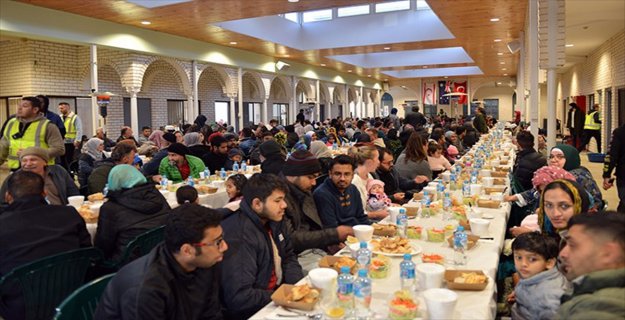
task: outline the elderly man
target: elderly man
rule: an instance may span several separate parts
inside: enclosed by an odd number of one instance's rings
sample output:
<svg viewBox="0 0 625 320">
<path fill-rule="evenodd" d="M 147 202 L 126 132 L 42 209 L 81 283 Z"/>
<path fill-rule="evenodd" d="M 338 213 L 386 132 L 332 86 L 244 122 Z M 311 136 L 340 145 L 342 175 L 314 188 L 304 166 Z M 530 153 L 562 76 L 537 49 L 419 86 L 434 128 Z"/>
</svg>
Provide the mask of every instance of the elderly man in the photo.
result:
<svg viewBox="0 0 625 320">
<path fill-rule="evenodd" d="M 228 245 L 224 239 L 224 233 L 220 223 L 222 214 L 214 210 L 194 204 L 185 204 L 172 211 L 165 226 L 164 240 L 147 255 L 132 262 L 121 269 L 110 282 L 102 296 L 96 310 L 94 320 L 111 319 L 223 319 L 221 312 L 221 303 L 219 297 L 219 279 L 216 265 L 223 260 L 224 254 L 228 249 Z"/>
<path fill-rule="evenodd" d="M 556 318 L 561 319 L 623 319 L 625 315 L 625 213 L 606 212 L 595 214 L 584 213 L 573 217 L 568 221 L 568 231 L 564 237 L 566 244 L 560 253 L 561 266 L 564 274 L 573 284 L 573 293 L 562 297 L 562 302 Z"/>
<path fill-rule="evenodd" d="M 104 150 L 107 151 L 111 151 L 112 149 L 116 144 L 114 141 L 108 138 L 104 130 L 104 128 L 100 127 L 96 129 L 96 135 L 93 137 L 96 137 L 104 141 Z"/>
<path fill-rule="evenodd" d="M 122 128 L 120 132 L 120 136 L 118 137 L 117 142 L 119 142 L 123 140 L 133 140 L 133 143 L 134 141 L 136 147 L 139 147 L 139 143 L 136 140 L 134 136 L 134 133 L 131 127 L 126 126 L 122 127 Z"/>
<path fill-rule="evenodd" d="M 324 228 L 311 192 L 316 183 L 316 179 L 321 171 L 321 165 L 311 152 L 299 150 L 291 154 L 282 170 L 282 174 L 286 180 L 289 190 L 285 199 L 287 206 L 285 219 L 290 230 L 293 241 L 294 252 L 298 254 L 298 259 L 304 270 L 309 270 L 316 267 L 319 259 L 325 255 L 326 250 L 333 253 L 337 251 L 340 244 L 345 241 L 348 235 L 353 235 L 353 231 L 351 226 L 340 225 L 336 227 Z"/>
<path fill-rule="evenodd" d="M 45 199 L 44 180 L 40 175 L 24 170 L 19 170 L 8 177 L 8 191 L 2 195 L 10 205 L 0 214 L 0 277 L 8 273 L 14 268 L 44 257 L 68 251 L 91 246 L 91 238 L 86 228 L 85 222 L 73 207 L 67 206 L 48 205 Z M 0 318 L 13 319 L 23 319 L 25 315 L 24 304 L 20 290 L 6 290 L 2 295 L 0 303 Z"/>
<path fill-rule="evenodd" d="M 40 100 L 34 97 L 23 97 L 17 109 L 16 117 L 7 121 L 0 144 L 0 165 L 8 160 L 8 165 L 10 169 L 14 171 L 18 169 L 20 165 L 19 158 L 22 151 L 29 147 L 39 147 L 47 149 L 47 163 L 53 166 L 55 157 L 63 155 L 65 152 L 64 142 L 57 126 L 45 118 L 42 113 L 42 108 Z"/>
<path fill-rule="evenodd" d="M 49 158 L 47 150 L 36 147 L 31 147 L 26 149 L 22 150 L 20 160 L 21 168 L 20 170 L 33 172 L 44 178 L 45 184 L 46 198 L 49 203 L 55 205 L 67 205 L 69 196 L 80 195 L 79 191 L 75 183 L 66 170 L 62 167 L 58 165 L 48 165 Z M 7 188 L 7 178 L 0 189 L 0 194 L 5 195 Z"/>
<path fill-rule="evenodd" d="M 173 143 L 168 148 L 168 157 L 161 160 L 159 168 L 159 173 L 161 177 L 164 176 L 175 183 L 181 182 L 186 180 L 190 177 L 195 178 L 199 178 L 199 173 L 204 171 L 205 167 L 203 162 L 201 159 L 191 155 L 188 148 L 182 144 L 178 143 Z"/>
<path fill-rule="evenodd" d="M 133 165 L 134 160 L 137 149 L 134 145 L 127 143 L 120 143 L 112 150 L 111 157 L 102 160 L 95 163 L 94 169 L 88 179 L 88 194 L 102 192 L 108 182 L 108 175 L 114 166 L 120 164 L 126 164 Z"/>
<path fill-rule="evenodd" d="M 360 224 L 371 224 L 364 210 L 359 191 L 351 182 L 354 176 L 354 171 L 356 166 L 352 158 L 347 155 L 339 155 L 332 160 L 329 170 L 329 177 L 314 191 L 313 195 L 323 223 L 325 228 L 336 227 L 340 225 L 347 225 L 352 226 Z"/>
<path fill-rule="evenodd" d="M 271 301 L 271 293 L 284 283 L 293 285 L 303 277 L 302 269 L 293 250 L 291 237 L 283 220 L 286 207 L 285 196 L 289 189 L 281 178 L 275 175 L 260 173 L 251 177 L 243 188 L 243 199 L 240 204 L 240 209 L 226 217 L 222 223 L 226 240 L 230 247 L 224 258 L 222 265 L 222 296 L 226 309 L 226 318 L 231 319 L 247 319 Z"/>
</svg>

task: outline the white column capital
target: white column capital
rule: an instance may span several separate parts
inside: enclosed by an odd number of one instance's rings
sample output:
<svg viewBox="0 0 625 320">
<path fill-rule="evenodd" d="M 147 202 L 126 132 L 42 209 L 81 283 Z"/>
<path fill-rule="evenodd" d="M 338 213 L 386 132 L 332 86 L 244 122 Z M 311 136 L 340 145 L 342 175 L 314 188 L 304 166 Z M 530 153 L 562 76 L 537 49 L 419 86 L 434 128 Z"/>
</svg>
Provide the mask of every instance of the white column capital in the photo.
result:
<svg viewBox="0 0 625 320">
<path fill-rule="evenodd" d="M 141 88 L 139 87 L 125 87 L 125 90 L 132 95 L 130 96 L 132 97 L 136 97 L 137 95 L 141 90 Z"/>
</svg>

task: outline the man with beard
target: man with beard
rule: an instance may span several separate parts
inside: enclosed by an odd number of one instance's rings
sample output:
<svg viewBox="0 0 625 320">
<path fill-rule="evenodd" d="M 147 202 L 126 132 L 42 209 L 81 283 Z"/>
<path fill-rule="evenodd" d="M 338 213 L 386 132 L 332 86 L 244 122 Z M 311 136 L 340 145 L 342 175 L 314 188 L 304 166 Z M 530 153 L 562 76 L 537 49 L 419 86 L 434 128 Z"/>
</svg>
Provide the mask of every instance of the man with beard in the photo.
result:
<svg viewBox="0 0 625 320">
<path fill-rule="evenodd" d="M 164 241 L 155 247 L 149 254 L 134 261 L 122 268 L 109 283 L 98 304 L 94 319 L 100 320 L 107 319 L 223 319 L 221 312 L 221 305 L 219 297 L 219 278 L 216 264 L 223 260 L 224 254 L 228 249 L 228 245 L 224 239 L 224 233 L 220 224 L 222 214 L 214 210 L 194 204 L 183 204 L 170 213 L 164 232 Z"/>
<path fill-rule="evenodd" d="M 166 177 L 176 183 L 185 181 L 190 177 L 195 178 L 199 178 L 199 173 L 204 172 L 205 168 L 204 164 L 201 159 L 191 155 L 189 149 L 181 143 L 173 143 L 168 148 L 168 157 L 162 159 L 159 168 L 159 174 Z"/>
<path fill-rule="evenodd" d="M 392 153 L 388 148 L 378 148 L 380 164 L 374 175 L 377 175 L 377 179 L 381 180 L 384 184 L 384 191 L 393 202 L 401 204 L 405 203 L 412 199 L 413 193 L 411 192 L 406 192 L 403 190 L 421 190 L 427 183 L 424 176 L 415 177 L 415 180 L 410 180 L 399 175 L 394 167 L 394 161 Z M 416 183 L 418 178 L 423 183 Z"/>
<path fill-rule="evenodd" d="M 321 171 L 321 165 L 314 155 L 308 151 L 298 150 L 288 158 L 282 172 L 289 190 L 285 200 L 287 204 L 285 220 L 292 236 L 294 250 L 298 255 L 298 259 L 305 271 L 316 267 L 320 258 L 326 255 L 326 250 L 332 253 L 338 251 L 340 244 L 345 241 L 348 235 L 353 235 L 352 227 L 343 225 L 324 229 L 311 192 L 316 183 L 316 179 Z"/>
<path fill-rule="evenodd" d="M 323 224 L 325 228 L 336 227 L 343 225 L 354 226 L 360 224 L 371 224 L 364 210 L 359 190 L 352 183 L 356 166 L 353 159 L 347 155 L 339 155 L 333 159 L 330 165 L 329 174 L 328 178 L 315 190 L 313 196 Z"/>
<path fill-rule="evenodd" d="M 260 173 L 251 177 L 243 188 L 243 199 L 238 210 L 226 216 L 222 224 L 225 233 L 224 237 L 231 249 L 226 253 L 222 267 L 222 296 L 225 307 L 225 314 L 228 319 L 247 319 L 271 301 L 271 294 L 283 283 L 294 284 L 303 277 L 302 269 L 293 250 L 290 234 L 283 219 L 287 205 L 284 198 L 289 189 L 284 181 L 274 174 L 266 174 Z"/>
<path fill-rule="evenodd" d="M 217 135 L 211 139 L 211 151 L 203 155 L 202 159 L 206 167 L 208 167 L 211 174 L 224 168 L 227 160 L 228 160 L 228 141 L 221 135 Z"/>
</svg>

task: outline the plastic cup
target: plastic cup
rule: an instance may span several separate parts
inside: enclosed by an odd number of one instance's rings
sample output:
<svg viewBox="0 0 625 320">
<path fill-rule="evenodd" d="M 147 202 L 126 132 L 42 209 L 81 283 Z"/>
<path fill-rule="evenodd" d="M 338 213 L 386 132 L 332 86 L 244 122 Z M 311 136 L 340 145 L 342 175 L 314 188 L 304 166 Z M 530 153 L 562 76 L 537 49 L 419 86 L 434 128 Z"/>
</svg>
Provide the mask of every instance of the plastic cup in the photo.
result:
<svg viewBox="0 0 625 320">
<path fill-rule="evenodd" d="M 436 288 L 426 290 L 423 294 L 426 304 L 430 320 L 445 320 L 453 318 L 453 314 L 458 297 L 456 293 L 450 290 L 446 289 Z"/>
<path fill-rule="evenodd" d="M 71 196 L 67 198 L 69 204 L 74 207 L 79 208 L 84 202 L 84 196 Z"/>
<path fill-rule="evenodd" d="M 471 184 L 470 187 L 470 194 L 471 196 L 478 195 L 481 193 L 482 189 L 482 185 L 480 184 Z"/>
<path fill-rule="evenodd" d="M 338 273 L 336 270 L 329 268 L 316 268 L 309 271 L 308 276 L 310 279 L 311 285 L 323 291 L 329 290 L 338 277 Z"/>
<path fill-rule="evenodd" d="M 372 240 L 374 229 L 372 226 L 368 225 L 357 225 L 353 227 L 354 234 L 360 243 L 361 242 L 367 242 Z"/>
<path fill-rule="evenodd" d="M 483 169 L 479 171 L 479 175 L 482 177 L 490 177 L 491 175 L 491 170 L 485 169 Z"/>
<path fill-rule="evenodd" d="M 441 176 L 443 181 L 446 182 L 450 182 L 451 172 L 447 171 L 444 172 L 439 175 Z"/>
<path fill-rule="evenodd" d="M 471 231 L 474 235 L 482 237 L 488 235 L 490 222 L 489 220 L 478 218 L 474 218 L 469 220 L 470 225 L 471 227 Z"/>
<path fill-rule="evenodd" d="M 416 266 L 416 271 L 418 275 L 421 288 L 423 289 L 440 288 L 442 285 L 444 276 L 445 268 L 444 266 L 434 263 L 423 263 Z"/>
<path fill-rule="evenodd" d="M 400 207 L 389 207 L 388 209 L 389 213 L 389 217 L 391 224 L 396 224 L 398 215 L 400 210 Z"/>
<path fill-rule="evenodd" d="M 492 187 L 494 184 L 494 177 L 487 176 L 489 177 L 484 177 L 482 178 L 482 182 L 485 187 Z"/>
</svg>

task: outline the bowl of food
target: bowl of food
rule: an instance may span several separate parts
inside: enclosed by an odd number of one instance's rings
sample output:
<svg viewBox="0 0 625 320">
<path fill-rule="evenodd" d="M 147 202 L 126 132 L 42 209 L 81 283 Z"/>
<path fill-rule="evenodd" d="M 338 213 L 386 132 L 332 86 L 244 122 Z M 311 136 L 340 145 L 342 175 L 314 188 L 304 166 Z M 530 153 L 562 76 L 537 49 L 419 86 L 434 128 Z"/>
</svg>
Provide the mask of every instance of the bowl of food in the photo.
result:
<svg viewBox="0 0 625 320">
<path fill-rule="evenodd" d="M 445 230 L 443 229 L 434 228 L 430 228 L 428 229 L 427 230 L 427 241 L 432 242 L 444 242 L 445 238 Z"/>
<path fill-rule="evenodd" d="M 422 235 L 422 227 L 420 226 L 407 226 L 406 232 L 406 236 L 410 239 L 421 239 Z"/>
<path fill-rule="evenodd" d="M 398 320 L 402 320 L 413 319 L 419 316 L 418 309 L 419 305 L 417 301 L 414 297 L 409 291 L 405 290 L 395 291 L 389 303 L 389 319 Z"/>
<path fill-rule="evenodd" d="M 377 255 L 372 258 L 369 267 L 369 274 L 370 278 L 375 279 L 382 279 L 387 277 L 390 268 L 391 262 L 389 258 L 383 255 Z"/>
</svg>

